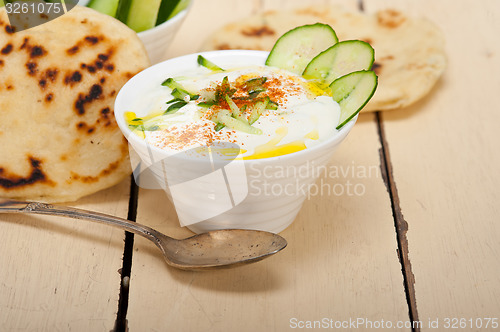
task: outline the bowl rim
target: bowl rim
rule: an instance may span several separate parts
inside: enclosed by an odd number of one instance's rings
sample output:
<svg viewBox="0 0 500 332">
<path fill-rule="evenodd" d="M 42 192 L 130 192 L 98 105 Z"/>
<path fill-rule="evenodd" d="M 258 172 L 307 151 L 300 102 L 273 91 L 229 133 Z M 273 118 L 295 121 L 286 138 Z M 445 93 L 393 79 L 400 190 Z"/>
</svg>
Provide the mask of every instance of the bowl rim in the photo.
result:
<svg viewBox="0 0 500 332">
<path fill-rule="evenodd" d="M 259 57 L 265 60 L 269 52 L 265 51 L 249 50 L 218 50 L 212 51 L 197 52 L 176 57 L 160 62 L 145 69 L 137 74 L 124 84 L 118 93 L 115 100 L 114 111 L 115 119 L 122 133 L 133 148 L 138 145 L 142 148 L 146 150 L 150 149 L 166 158 L 176 155 L 150 144 L 133 133 L 125 122 L 124 116 L 125 107 L 118 107 L 123 103 L 122 101 L 127 91 L 139 77 L 146 75 L 151 72 L 156 72 L 157 67 L 165 66 L 167 62 L 191 60 L 196 64 L 196 56 L 201 55 L 209 59 L 214 56 L 251 55 Z M 333 135 L 319 143 L 305 149 L 288 154 L 265 158 L 253 159 L 235 159 L 231 162 L 241 162 L 248 164 L 267 162 L 274 162 L 303 157 L 322 149 L 326 146 L 340 144 L 351 130 L 358 119 L 359 113 L 354 117 Z"/>
</svg>

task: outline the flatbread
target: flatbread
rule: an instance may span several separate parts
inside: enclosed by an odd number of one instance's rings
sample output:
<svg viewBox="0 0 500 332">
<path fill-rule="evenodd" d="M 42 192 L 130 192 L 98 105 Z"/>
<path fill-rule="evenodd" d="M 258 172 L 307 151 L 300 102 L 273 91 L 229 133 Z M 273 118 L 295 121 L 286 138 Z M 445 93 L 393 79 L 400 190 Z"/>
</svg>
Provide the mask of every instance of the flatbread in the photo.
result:
<svg viewBox="0 0 500 332">
<path fill-rule="evenodd" d="M 88 8 L 77 6 L 66 14 L 50 22 L 25 31 L 15 32 L 10 25 L 4 7 L 0 11 L 0 197 L 57 202 L 72 201 L 118 183 L 131 173 L 127 142 L 118 127 L 114 118 L 114 101 L 117 93 L 127 80 L 149 65 L 147 54 L 137 34 L 117 20 Z"/>
<path fill-rule="evenodd" d="M 340 40 L 359 39 L 369 42 L 375 50 L 375 62 L 374 69 L 379 77 L 379 84 L 375 95 L 362 111 L 371 111 L 395 109 L 410 105 L 425 96 L 432 88 L 446 67 L 445 43 L 441 31 L 432 23 L 425 19 L 411 18 L 397 11 L 388 9 L 372 14 L 349 12 L 337 7 L 319 7 L 315 6 L 291 11 L 270 11 L 227 25 L 215 32 L 203 46 L 203 50 L 228 49 L 245 49 L 270 50 L 279 36 L 297 26 L 319 22 L 332 25 Z"/>
</svg>

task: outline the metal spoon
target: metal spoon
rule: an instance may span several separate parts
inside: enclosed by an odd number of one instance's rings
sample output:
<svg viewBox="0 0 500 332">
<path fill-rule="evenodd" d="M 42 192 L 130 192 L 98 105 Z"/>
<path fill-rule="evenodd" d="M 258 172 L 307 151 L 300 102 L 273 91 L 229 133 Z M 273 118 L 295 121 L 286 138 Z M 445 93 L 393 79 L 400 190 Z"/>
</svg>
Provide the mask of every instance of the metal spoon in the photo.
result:
<svg viewBox="0 0 500 332">
<path fill-rule="evenodd" d="M 117 217 L 100 213 L 63 206 L 59 206 L 37 202 L 26 202 L 9 200 L 0 198 L 0 213 L 24 213 L 53 215 L 81 219 L 85 219 L 117 227 L 142 236 L 151 241 L 161 250 L 167 263 L 172 266 L 185 270 L 212 269 L 245 264 L 258 261 L 276 253 L 285 248 L 287 244 L 286 240 L 277 234 L 262 231 L 233 229 L 212 231 L 200 234 L 184 239 L 175 239 L 167 236 L 149 227 Z"/>
</svg>

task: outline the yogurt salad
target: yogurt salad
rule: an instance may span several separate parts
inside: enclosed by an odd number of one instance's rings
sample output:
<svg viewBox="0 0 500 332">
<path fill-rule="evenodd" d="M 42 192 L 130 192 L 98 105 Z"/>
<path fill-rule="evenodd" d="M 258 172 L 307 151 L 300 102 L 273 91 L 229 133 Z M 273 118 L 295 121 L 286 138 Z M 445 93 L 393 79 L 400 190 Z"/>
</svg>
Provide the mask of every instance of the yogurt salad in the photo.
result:
<svg viewBox="0 0 500 332">
<path fill-rule="evenodd" d="M 259 159 L 279 156 L 303 150 L 318 144 L 335 135 L 338 130 L 355 116 L 373 95 L 377 85 L 377 76 L 370 69 L 374 60 L 374 49 L 365 42 L 354 40 L 339 42 L 333 29 L 327 25 L 318 23 L 294 28 L 280 37 L 267 57 L 265 63 L 233 64 L 230 57 L 215 59 L 208 59 L 200 54 L 188 70 L 184 69 L 178 76 L 173 75 L 149 89 L 141 99 L 148 108 L 145 115 L 140 109 L 140 115 L 132 109 L 125 113 L 125 119 L 130 129 L 151 145 L 170 152 L 181 151 L 199 146 L 209 146 L 215 142 L 228 142 L 239 146 L 241 159 Z M 142 103 L 135 108 L 145 107 Z"/>
<path fill-rule="evenodd" d="M 223 68 L 211 66 L 208 60 L 200 55 L 198 59 L 201 64 L 186 76 L 169 78 L 144 98 L 153 101 L 152 109 L 143 117 L 139 117 L 132 111 L 125 113 L 126 121 L 131 129 L 150 144 L 168 151 L 175 152 L 210 145 L 214 142 L 227 142 L 235 144 L 240 147 L 241 153 L 240 157 L 244 159 L 257 159 L 278 156 L 306 149 L 331 136 L 337 131 L 334 124 L 339 123 L 340 113 L 340 106 L 322 89 L 298 75 L 279 68 L 260 65 L 230 67 L 224 63 L 219 63 Z"/>
</svg>

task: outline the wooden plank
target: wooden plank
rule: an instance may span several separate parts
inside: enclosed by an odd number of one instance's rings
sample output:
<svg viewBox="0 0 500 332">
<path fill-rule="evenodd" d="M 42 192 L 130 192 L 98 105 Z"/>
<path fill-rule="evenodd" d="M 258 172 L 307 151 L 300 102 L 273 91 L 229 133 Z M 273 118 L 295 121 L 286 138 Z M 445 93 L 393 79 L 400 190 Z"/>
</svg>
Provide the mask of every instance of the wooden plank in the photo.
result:
<svg viewBox="0 0 500 332">
<path fill-rule="evenodd" d="M 500 85 L 500 50 L 497 33 L 500 29 L 500 4 L 496 1 L 462 2 L 459 7 L 455 1 L 408 1 L 386 0 L 382 1 L 364 1 L 367 12 L 389 7 L 428 18 L 437 24 L 444 32 L 449 63 L 444 76 L 428 97 L 407 109 L 382 114 L 402 214 L 408 225 L 407 237 L 409 248 L 409 255 L 415 279 L 415 292 L 417 309 L 424 330 L 431 330 L 427 322 L 438 320 L 439 328 L 444 329 L 447 317 L 468 330 L 494 330 L 491 323 L 486 329 L 486 318 L 500 319 L 500 248 L 499 199 L 500 139 L 498 125 L 500 118 L 496 101 Z"/>
<path fill-rule="evenodd" d="M 90 222 L 44 216 L 29 216 L 0 214 L 0 225 L 2 230 L 0 234 L 0 326 L 2 331 L 110 331 L 115 324 L 120 284 L 120 275 L 118 271 L 122 265 L 124 231 Z M 117 186 L 82 199 L 70 205 L 125 217 L 127 216 L 130 180 L 127 180 Z"/>
<path fill-rule="evenodd" d="M 330 172 L 317 183 L 323 186 L 323 194 L 314 195 L 306 202 L 294 223 L 281 234 L 290 242 L 284 251 L 275 256 L 255 264 L 234 269 L 199 273 L 175 270 L 167 266 L 157 249 L 148 241 L 136 237 L 132 268 L 128 317 L 130 330 L 234 331 L 281 331 L 289 328 L 299 321 L 330 319 L 341 322 L 351 319 L 364 318 L 372 321 L 409 321 L 400 264 L 398 260 L 396 237 L 389 196 L 380 172 L 380 144 L 374 114 L 363 114 L 350 135 L 332 160 Z M 205 37 L 218 26 L 254 11 L 255 2 L 233 1 L 197 1 L 170 50 L 169 56 L 195 52 Z M 140 190 L 137 220 L 175 237 L 186 237 L 193 233 L 180 227 L 174 209 L 162 191 Z M 300 1 L 280 1 L 290 7 L 300 5 Z M 216 16 L 209 15 L 212 25 L 205 19 L 212 8 L 217 8 Z M 277 3 L 269 1 L 261 4 L 267 9 Z M 351 8 L 356 8 L 357 2 L 352 1 Z M 349 186 L 352 194 L 346 194 Z M 358 194 L 352 193 L 355 187 Z"/>
<path fill-rule="evenodd" d="M 199 51 L 207 38 L 218 29 L 231 22 L 235 22 L 250 15 L 259 13 L 270 10 L 283 10 L 318 5 L 340 5 L 347 9 L 355 10 L 359 7 L 357 0 L 308 0 L 307 2 L 295 0 L 238 0 L 234 1 L 222 0 L 197 0 L 184 22 L 180 30 L 177 34 L 166 52 L 165 59 Z"/>
</svg>

